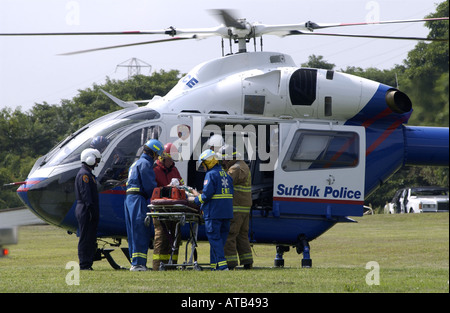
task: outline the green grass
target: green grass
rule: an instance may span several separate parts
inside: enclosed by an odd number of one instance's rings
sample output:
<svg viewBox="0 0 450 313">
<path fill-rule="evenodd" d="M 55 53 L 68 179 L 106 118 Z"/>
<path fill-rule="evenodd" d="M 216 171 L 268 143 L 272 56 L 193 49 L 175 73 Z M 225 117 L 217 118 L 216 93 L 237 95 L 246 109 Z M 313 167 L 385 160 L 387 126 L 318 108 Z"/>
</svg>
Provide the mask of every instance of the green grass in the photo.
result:
<svg viewBox="0 0 450 313">
<path fill-rule="evenodd" d="M 135 272 L 113 270 L 105 260 L 94 263 L 94 272 L 80 272 L 80 285 L 66 285 L 66 277 L 72 269 L 65 269 L 67 262 L 77 261 L 77 236 L 67 235 L 64 230 L 51 226 L 30 226 L 19 228 L 19 244 L 10 247 L 10 256 L 0 259 L 0 292 L 116 292 L 135 293 L 144 292 L 159 293 L 174 292 L 193 293 L 214 292 L 253 293 L 286 293 L 309 292 L 315 293 L 354 292 L 449 293 L 449 214 L 412 214 L 408 215 L 375 215 L 358 218 L 358 223 L 339 224 L 311 243 L 312 268 L 300 268 L 301 257 L 293 249 L 285 254 L 285 268 L 272 268 L 276 248 L 271 245 L 254 245 L 255 271 L 238 270 L 226 272 L 197 271 Z M 366 264 L 371 261 L 379 263 L 379 285 L 368 285 L 365 278 L 372 269 L 366 269 Z M 199 263 L 208 263 L 209 247 L 208 242 L 201 242 L 199 248 Z M 127 265 L 126 258 L 117 249 L 113 254 L 119 264 Z"/>
</svg>

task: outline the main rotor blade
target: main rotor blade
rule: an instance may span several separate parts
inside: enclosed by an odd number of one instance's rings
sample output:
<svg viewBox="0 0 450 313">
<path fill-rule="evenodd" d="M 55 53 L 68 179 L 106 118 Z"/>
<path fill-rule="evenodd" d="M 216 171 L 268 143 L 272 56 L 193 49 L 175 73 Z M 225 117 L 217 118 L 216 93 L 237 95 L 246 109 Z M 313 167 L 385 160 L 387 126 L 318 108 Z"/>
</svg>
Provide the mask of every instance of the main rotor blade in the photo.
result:
<svg viewBox="0 0 450 313">
<path fill-rule="evenodd" d="M 50 33 L 0 33 L 0 36 L 88 36 L 92 35 L 96 36 L 111 35 L 146 35 L 151 34 L 149 35 L 160 34 L 167 34 L 167 30 L 149 30 L 147 31 L 131 31 L 109 32 L 72 32 Z"/>
<path fill-rule="evenodd" d="M 161 30 L 132 31 L 108 32 L 73 32 L 51 33 L 0 33 L 0 36 L 67 36 L 92 36 L 115 35 L 168 35 L 172 37 L 180 35 L 185 36 L 195 36 L 198 38 L 204 38 L 212 36 L 222 36 L 227 35 L 228 31 L 227 27 L 221 26 L 217 27 L 209 28 L 178 29 L 171 27 Z"/>
<path fill-rule="evenodd" d="M 441 17 L 439 18 L 428 18 L 420 19 L 398 20 L 383 21 L 371 22 L 349 23 L 321 24 L 315 23 L 310 21 L 304 24 L 311 30 L 315 29 L 319 29 L 335 27 L 355 26 L 368 25 L 376 25 L 385 24 L 404 23 L 421 22 L 434 21 L 438 21 L 449 20 L 449 17 Z"/>
<path fill-rule="evenodd" d="M 374 22 L 352 23 L 347 23 L 321 24 L 310 21 L 305 23 L 295 24 L 273 25 L 258 24 L 254 24 L 256 36 L 260 36 L 269 34 L 273 35 L 284 36 L 289 35 L 293 32 L 309 31 L 313 31 L 319 29 L 338 27 L 352 26 L 371 25 L 389 24 L 398 23 L 423 22 L 432 21 L 444 21 L 450 19 L 447 17 L 443 17 L 441 18 L 415 19 L 409 20 L 398 20 L 384 21 Z"/>
<path fill-rule="evenodd" d="M 449 39 L 441 38 L 434 38 L 416 37 L 394 36 L 369 35 L 347 34 L 326 33 L 308 32 L 295 31 L 291 31 L 289 35 L 287 36 L 294 35 L 303 35 L 324 36 L 328 36 L 347 37 L 364 38 L 385 39 L 408 40 L 412 40 L 433 41 L 437 41 L 442 42 L 449 41 Z"/>
<path fill-rule="evenodd" d="M 150 44 L 174 41 L 184 40 L 195 39 L 195 37 L 175 37 L 171 38 L 158 40 L 148 41 L 136 43 L 117 45 L 105 47 L 96 48 L 71 52 L 59 54 L 57 55 L 65 56 L 69 55 L 73 55 L 104 50 L 133 46 Z"/>
</svg>

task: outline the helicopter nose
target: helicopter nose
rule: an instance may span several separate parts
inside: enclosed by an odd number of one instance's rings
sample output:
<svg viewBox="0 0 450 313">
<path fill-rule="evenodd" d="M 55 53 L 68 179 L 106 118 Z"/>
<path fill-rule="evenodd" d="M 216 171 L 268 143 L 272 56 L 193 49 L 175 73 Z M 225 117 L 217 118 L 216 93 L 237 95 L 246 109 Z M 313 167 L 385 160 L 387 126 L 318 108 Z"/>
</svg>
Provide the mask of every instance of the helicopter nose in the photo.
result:
<svg viewBox="0 0 450 313">
<path fill-rule="evenodd" d="M 25 205 L 40 218 L 49 223 L 54 225 L 61 226 L 61 224 L 75 202 L 74 183 L 77 170 L 73 170 L 65 173 L 50 177 L 46 177 L 28 178 L 25 183 L 17 191 L 20 198 Z"/>
</svg>

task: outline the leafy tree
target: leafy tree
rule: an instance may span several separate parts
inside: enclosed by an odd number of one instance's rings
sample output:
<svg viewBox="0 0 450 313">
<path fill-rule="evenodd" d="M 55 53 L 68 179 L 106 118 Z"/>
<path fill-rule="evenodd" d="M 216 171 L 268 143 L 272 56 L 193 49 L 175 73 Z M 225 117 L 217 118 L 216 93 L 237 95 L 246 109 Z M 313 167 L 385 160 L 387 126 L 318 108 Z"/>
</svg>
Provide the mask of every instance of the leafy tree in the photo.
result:
<svg viewBox="0 0 450 313">
<path fill-rule="evenodd" d="M 308 62 L 304 63 L 301 64 L 302 67 L 316 68 L 323 69 L 332 70 L 335 66 L 335 64 L 328 63 L 327 61 L 323 59 L 323 56 L 317 56 L 313 54 L 314 55 L 309 56 L 308 58 Z"/>
<path fill-rule="evenodd" d="M 404 72 L 404 68 L 400 66 L 397 66 L 392 69 L 386 70 L 387 69 L 381 70 L 376 68 L 370 67 L 372 68 L 362 69 L 361 67 L 349 66 L 344 70 L 341 69 L 342 72 L 362 77 L 375 81 L 382 83 L 387 85 L 396 87 L 398 84 L 398 74 Z"/>
<path fill-rule="evenodd" d="M 405 90 L 410 96 L 413 101 L 415 112 L 411 119 L 411 123 L 423 125 L 449 126 L 448 91 L 449 51 L 448 42 L 419 42 L 414 49 L 409 52 L 405 61 L 406 69 L 405 74 L 408 79 Z M 426 26 L 430 29 L 429 38 L 449 38 L 448 22 L 427 22 Z M 449 5 L 447 0 L 437 5 L 436 12 L 427 16 L 430 18 L 449 16 Z"/>
</svg>

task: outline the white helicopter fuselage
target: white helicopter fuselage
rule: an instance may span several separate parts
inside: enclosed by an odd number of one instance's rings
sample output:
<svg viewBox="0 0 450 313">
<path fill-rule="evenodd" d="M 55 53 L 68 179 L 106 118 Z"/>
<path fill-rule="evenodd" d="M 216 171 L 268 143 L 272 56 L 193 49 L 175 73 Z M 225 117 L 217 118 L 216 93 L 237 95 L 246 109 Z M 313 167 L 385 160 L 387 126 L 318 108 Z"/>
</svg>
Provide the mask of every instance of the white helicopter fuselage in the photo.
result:
<svg viewBox="0 0 450 313">
<path fill-rule="evenodd" d="M 125 186 L 119 183 L 131 163 L 140 156 L 142 146 L 149 138 L 157 138 L 164 143 L 172 142 L 179 149 L 182 159 L 176 165 L 188 185 L 203 186 L 196 180 L 201 177 L 195 172 L 195 162 L 203 150 L 209 148 L 208 138 L 215 134 L 222 135 L 226 143 L 235 145 L 252 168 L 254 206 L 252 213 L 251 239 L 255 242 L 296 243 L 300 235 L 308 241 L 315 238 L 339 221 L 348 221 L 347 216 L 362 216 L 365 197 L 404 164 L 407 147 L 406 143 L 413 146 L 416 141 L 403 139 L 410 133 L 403 125 L 412 113 L 410 100 L 395 88 L 362 78 L 329 70 L 298 68 L 290 56 L 276 52 L 237 53 L 200 64 L 179 80 L 176 86 L 164 97 L 156 96 L 142 107 L 111 97 L 114 101 L 128 108 L 112 113 L 87 125 L 38 161 L 24 184 L 17 190 L 23 201 L 39 216 L 49 222 L 74 232 L 77 227 L 74 211 L 73 179 L 79 166 L 79 155 L 94 137 L 101 135 L 108 138 L 109 145 L 102 153 L 102 160 L 93 173 L 99 178 L 101 209 L 100 213 L 99 236 L 110 237 L 126 237 L 123 209 Z M 432 153 L 439 156 L 443 151 L 437 151 Z M 440 129 L 436 136 L 443 137 Z"/>
</svg>

